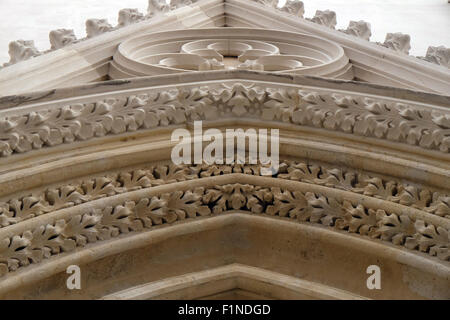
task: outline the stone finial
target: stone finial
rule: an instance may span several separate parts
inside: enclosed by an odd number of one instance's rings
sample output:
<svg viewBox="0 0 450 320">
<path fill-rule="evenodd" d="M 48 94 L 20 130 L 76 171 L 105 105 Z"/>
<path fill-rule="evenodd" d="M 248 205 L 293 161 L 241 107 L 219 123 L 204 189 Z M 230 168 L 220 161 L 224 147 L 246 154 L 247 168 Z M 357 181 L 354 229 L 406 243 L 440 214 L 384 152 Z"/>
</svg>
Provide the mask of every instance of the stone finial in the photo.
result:
<svg viewBox="0 0 450 320">
<path fill-rule="evenodd" d="M 49 38 L 51 46 L 51 49 L 54 50 L 59 49 L 68 45 L 76 41 L 76 37 L 73 30 L 65 29 L 56 29 L 58 30 L 54 30 L 49 33 Z"/>
<path fill-rule="evenodd" d="M 285 4 L 280 10 L 299 17 L 303 17 L 305 11 L 303 2 L 298 0 L 287 0 Z"/>
<path fill-rule="evenodd" d="M 170 5 L 167 4 L 165 0 L 149 0 L 148 3 L 148 7 L 147 12 L 148 10 L 148 16 L 152 16 L 156 14 L 167 12 L 170 10 Z"/>
<path fill-rule="evenodd" d="M 7 65 L 13 64 L 22 61 L 29 59 L 36 56 L 40 55 L 40 51 L 36 48 L 33 40 L 25 41 L 27 40 L 16 40 L 18 41 L 13 41 L 9 43 L 9 50 L 10 60 Z"/>
<path fill-rule="evenodd" d="M 369 40 L 371 36 L 371 27 L 370 23 L 360 20 L 362 21 L 350 21 L 348 26 L 346 30 L 343 31 L 343 32 L 363 39 L 369 41 Z"/>
<path fill-rule="evenodd" d="M 385 41 L 384 40 L 383 46 L 384 46 L 398 52 L 402 52 L 406 54 L 409 54 L 409 50 L 411 49 L 410 42 L 410 37 L 408 34 L 398 33 L 387 33 Z"/>
<path fill-rule="evenodd" d="M 90 38 L 98 35 L 112 30 L 113 28 L 108 22 L 106 19 L 88 19 L 86 22 L 86 29 L 87 37 Z"/>
<path fill-rule="evenodd" d="M 337 23 L 336 17 L 336 13 L 333 11 L 327 10 L 323 11 L 317 10 L 314 17 L 310 20 L 321 25 L 334 29 Z"/>
<path fill-rule="evenodd" d="M 427 61 L 450 68 L 450 48 L 447 48 L 443 46 L 439 46 L 435 47 L 434 46 L 430 46 L 427 51 L 425 58 Z"/>
<path fill-rule="evenodd" d="M 121 10 L 120 10 L 118 14 L 118 26 L 121 27 L 125 26 L 144 20 L 144 15 L 137 10 L 139 9 L 126 8 Z"/>
</svg>

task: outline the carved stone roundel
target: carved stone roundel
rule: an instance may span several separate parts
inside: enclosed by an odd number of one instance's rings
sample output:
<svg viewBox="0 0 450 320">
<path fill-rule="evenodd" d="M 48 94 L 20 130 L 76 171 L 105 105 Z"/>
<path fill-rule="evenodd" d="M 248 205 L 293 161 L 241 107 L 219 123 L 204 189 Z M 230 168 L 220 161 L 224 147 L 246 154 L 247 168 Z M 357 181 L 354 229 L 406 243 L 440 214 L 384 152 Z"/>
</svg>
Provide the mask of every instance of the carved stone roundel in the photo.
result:
<svg viewBox="0 0 450 320">
<path fill-rule="evenodd" d="M 269 30 L 259 30 L 240 28 L 222 28 L 215 29 L 182 30 L 149 34 L 133 38 L 121 43 L 114 57 L 110 73 L 111 78 L 117 79 L 151 75 L 157 75 L 193 71 L 202 71 L 226 69 L 239 69 L 315 75 L 339 78 L 343 78 L 352 70 L 343 50 L 339 45 L 323 39 L 308 35 Z"/>
</svg>

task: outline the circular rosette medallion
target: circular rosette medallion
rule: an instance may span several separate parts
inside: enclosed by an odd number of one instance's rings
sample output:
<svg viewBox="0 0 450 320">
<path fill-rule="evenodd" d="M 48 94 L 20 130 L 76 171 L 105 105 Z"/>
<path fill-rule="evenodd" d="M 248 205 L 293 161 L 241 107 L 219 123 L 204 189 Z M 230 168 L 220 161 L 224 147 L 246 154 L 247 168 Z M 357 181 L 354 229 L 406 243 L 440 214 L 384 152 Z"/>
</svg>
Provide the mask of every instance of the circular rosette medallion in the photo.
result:
<svg viewBox="0 0 450 320">
<path fill-rule="evenodd" d="M 181 30 L 148 34 L 136 37 L 122 42 L 114 56 L 110 71 L 110 78 L 118 79 L 185 72 L 233 69 L 290 73 L 345 79 L 352 79 L 351 65 L 342 48 L 336 43 L 310 35 L 270 30 L 264 30 L 240 28 L 214 28 L 205 29 Z"/>
</svg>

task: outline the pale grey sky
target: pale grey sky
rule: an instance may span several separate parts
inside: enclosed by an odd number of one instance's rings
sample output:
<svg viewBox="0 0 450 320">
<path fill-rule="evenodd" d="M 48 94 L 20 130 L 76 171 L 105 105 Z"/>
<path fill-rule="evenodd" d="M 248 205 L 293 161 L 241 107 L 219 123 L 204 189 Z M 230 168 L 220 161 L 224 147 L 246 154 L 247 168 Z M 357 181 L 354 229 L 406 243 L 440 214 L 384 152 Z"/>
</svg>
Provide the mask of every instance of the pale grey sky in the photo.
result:
<svg viewBox="0 0 450 320">
<path fill-rule="evenodd" d="M 378 41 L 383 42 L 387 32 L 403 32 L 411 35 L 412 55 L 425 55 L 426 50 L 429 45 L 444 45 L 450 48 L 450 4 L 445 0 L 304 0 L 306 17 L 312 17 L 316 10 L 330 9 L 337 13 L 337 28 L 345 28 L 350 20 L 364 20 L 372 24 L 372 41 Z M 49 48 L 48 34 L 51 30 L 61 28 L 74 29 L 78 39 L 85 36 L 85 20 L 89 18 L 107 18 L 112 25 L 117 24 L 117 12 L 123 8 L 137 8 L 142 12 L 146 12 L 148 0 L 4 0 L 0 0 L 0 63 L 9 61 L 8 45 L 10 41 L 21 39 L 26 40 L 34 40 L 38 49 L 45 50 Z"/>
</svg>

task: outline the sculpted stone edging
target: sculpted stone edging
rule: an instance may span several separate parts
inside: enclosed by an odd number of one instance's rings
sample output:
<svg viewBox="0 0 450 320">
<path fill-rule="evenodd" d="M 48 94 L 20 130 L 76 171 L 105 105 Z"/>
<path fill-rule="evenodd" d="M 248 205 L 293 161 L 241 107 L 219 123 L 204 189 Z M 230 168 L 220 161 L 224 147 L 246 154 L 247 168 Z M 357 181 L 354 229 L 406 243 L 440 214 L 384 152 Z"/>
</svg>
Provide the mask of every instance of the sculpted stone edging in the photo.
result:
<svg viewBox="0 0 450 320">
<path fill-rule="evenodd" d="M 116 27 L 111 26 L 106 19 L 90 19 L 86 20 L 86 31 L 87 37 L 82 39 L 77 39 L 73 30 L 65 29 L 57 29 L 50 32 L 49 37 L 51 46 L 50 50 L 40 52 L 35 46 L 33 40 L 26 41 L 22 40 L 12 41 L 9 45 L 10 62 L 3 64 L 4 67 L 62 48 L 68 45 L 88 39 L 104 33 L 116 30 L 129 25 L 149 19 L 153 17 L 197 2 L 199 0 L 171 0 L 170 6 L 163 0 L 149 0 L 147 15 L 142 14 L 136 9 L 128 8 L 120 10 L 118 14 L 118 23 Z M 278 0 L 252 0 L 254 1 L 282 12 L 301 18 L 303 18 L 304 12 L 304 5 L 302 1 L 296 0 L 287 0 L 283 7 L 277 7 Z M 387 33 L 385 43 L 376 43 L 385 47 L 401 53 L 409 54 L 410 44 L 410 36 L 399 33 Z M 436 47 L 430 46 L 427 51 L 425 57 L 416 57 L 425 61 L 450 68 L 450 49 L 443 46 Z M 337 30 L 347 34 L 355 36 L 365 40 L 369 40 L 371 35 L 370 24 L 364 21 L 350 21 L 349 26 L 344 30 Z M 336 14 L 334 11 L 326 10 L 325 11 L 317 10 L 313 18 L 305 18 L 305 19 L 330 28 L 334 29 L 336 25 Z"/>
<path fill-rule="evenodd" d="M 182 7 L 191 5 L 199 0 L 172 0 L 169 6 L 165 0 L 148 0 L 148 6 L 147 15 L 142 14 L 137 9 L 129 8 L 121 9 L 118 14 L 118 25 L 115 27 L 108 23 L 107 19 L 87 19 L 85 24 L 87 37 L 82 39 L 77 39 L 72 29 L 60 29 L 52 30 L 49 34 L 49 38 L 51 47 L 48 51 L 41 52 L 36 48 L 33 40 L 26 41 L 20 40 L 10 42 L 9 49 L 10 61 L 2 65 L 5 67 L 64 47 L 102 34 L 108 32 L 113 31 L 132 24 L 137 23 Z"/>
<path fill-rule="evenodd" d="M 102 198 L 132 191 L 176 182 L 237 173 L 260 176 L 260 165 L 179 165 L 170 164 L 153 166 L 93 177 L 85 180 L 54 187 L 46 188 L 39 192 L 18 198 L 13 198 L 5 202 L 0 202 L 0 228 L 19 223 L 37 216 Z M 420 188 L 411 184 L 393 180 L 387 180 L 367 174 L 345 169 L 328 167 L 321 165 L 308 164 L 298 161 L 281 160 L 279 172 L 272 178 L 284 179 L 319 185 L 343 190 L 415 208 L 431 214 L 450 219 L 450 196 L 441 192 L 429 190 L 425 187 Z"/>
<path fill-rule="evenodd" d="M 450 48 L 447 48 L 443 46 L 430 46 L 427 51 L 425 57 L 417 57 L 419 58 L 432 63 L 440 65 L 445 66 L 450 69 Z"/>
<path fill-rule="evenodd" d="M 195 120 L 211 120 L 219 118 L 242 117 L 255 118 L 323 129 L 408 144 L 448 153 L 450 149 L 450 112 L 430 108 L 421 108 L 403 103 L 358 96 L 353 96 L 336 93 L 320 93 L 301 89 L 265 88 L 258 86 L 236 83 L 229 87 L 225 85 L 221 88 L 204 87 L 187 89 L 174 89 L 148 94 L 133 95 L 128 97 L 107 99 L 91 103 L 69 105 L 18 115 L 0 118 L 0 156 L 8 156 L 14 153 L 21 153 L 44 147 L 50 147 L 110 135 L 172 125 L 185 124 Z"/>
<path fill-rule="evenodd" d="M 313 22 L 329 28 L 334 29 L 336 25 L 336 14 L 334 11 L 326 10 L 325 11 L 317 10 L 313 18 L 304 18 L 304 5 L 302 1 L 296 0 L 287 0 L 283 7 L 277 7 L 279 0 L 251 0 L 267 7 L 287 13 Z M 410 35 L 399 33 L 387 33 L 384 43 L 375 42 L 377 44 L 397 52 L 403 53 L 408 55 L 410 48 Z M 450 68 L 450 49 L 443 46 L 433 47 L 435 46 L 429 46 L 425 57 L 420 56 L 416 57 L 425 61 L 445 67 Z M 369 41 L 372 33 L 370 23 L 360 20 L 362 21 L 350 21 L 346 30 L 340 29 L 338 31 Z"/>
<path fill-rule="evenodd" d="M 47 222 L 35 221 L 24 228 L 20 226 L 0 241 L 0 274 L 5 275 L 28 265 L 39 263 L 43 260 L 96 242 L 110 239 L 132 232 L 138 232 L 156 225 L 169 224 L 178 221 L 201 216 L 216 215 L 232 210 L 242 210 L 257 214 L 283 217 L 298 221 L 318 224 L 388 242 L 413 250 L 421 251 L 445 261 L 450 261 L 450 225 L 440 218 L 425 214 L 419 214 L 413 209 L 403 211 L 393 207 L 391 212 L 377 200 L 349 196 L 348 192 L 335 190 L 318 186 L 314 188 L 300 182 L 268 183 L 266 179 L 256 176 L 255 183 L 245 184 L 239 183 L 227 184 L 225 179 L 213 178 L 217 185 L 199 184 L 192 184 L 188 190 L 173 190 L 156 194 L 140 193 L 131 197 L 116 199 L 112 202 L 99 205 L 85 206 L 81 209 L 73 211 L 67 210 L 62 214 L 46 218 Z"/>
</svg>

